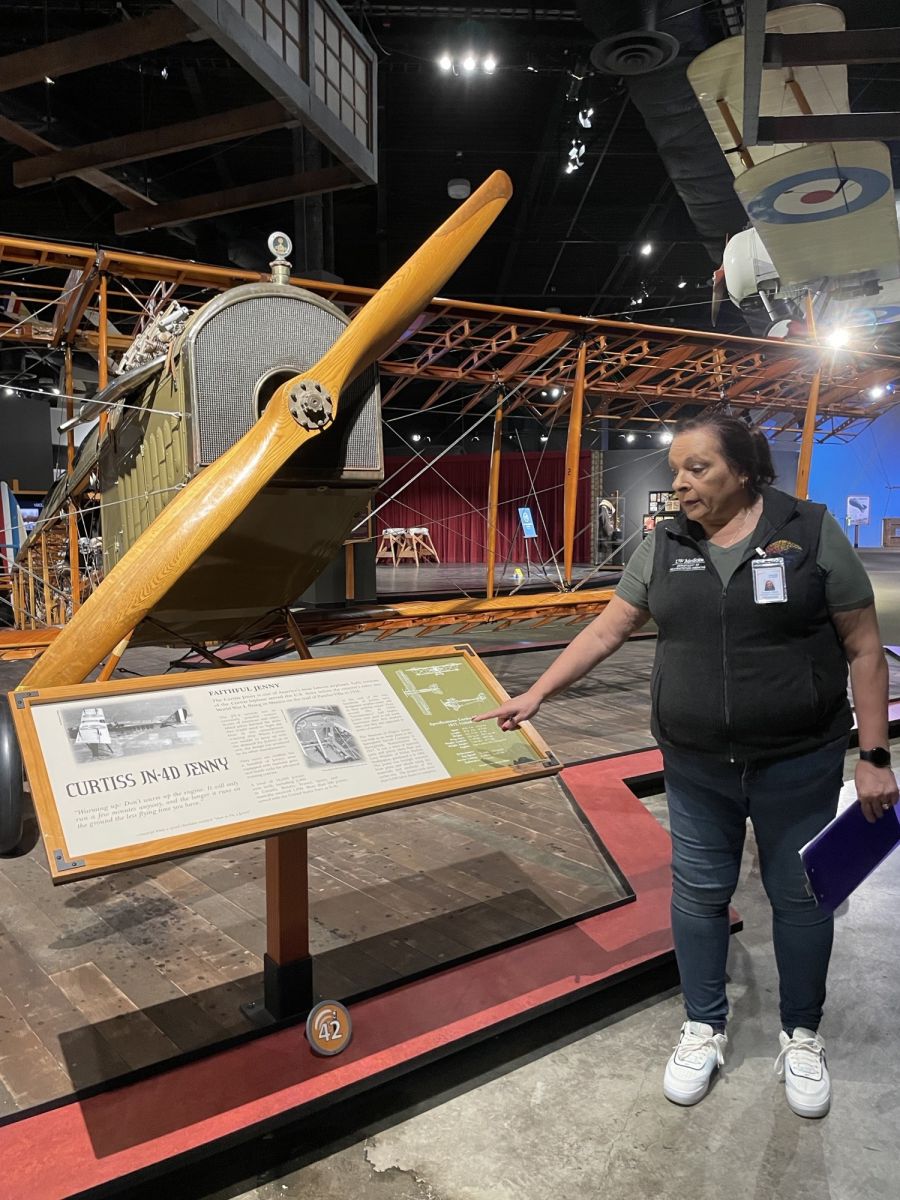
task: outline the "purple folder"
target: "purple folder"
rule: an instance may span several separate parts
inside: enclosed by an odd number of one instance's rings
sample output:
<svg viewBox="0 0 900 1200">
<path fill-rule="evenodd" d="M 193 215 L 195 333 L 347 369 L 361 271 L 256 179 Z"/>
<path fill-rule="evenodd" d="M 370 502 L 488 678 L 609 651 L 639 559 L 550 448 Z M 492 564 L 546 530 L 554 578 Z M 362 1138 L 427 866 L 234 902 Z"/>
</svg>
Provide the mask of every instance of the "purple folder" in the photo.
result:
<svg viewBox="0 0 900 1200">
<path fill-rule="evenodd" d="M 822 909 L 833 911 L 863 882 L 900 842 L 900 816 L 897 805 L 874 823 L 867 822 L 857 801 L 844 810 L 799 852 L 811 889 Z"/>
</svg>

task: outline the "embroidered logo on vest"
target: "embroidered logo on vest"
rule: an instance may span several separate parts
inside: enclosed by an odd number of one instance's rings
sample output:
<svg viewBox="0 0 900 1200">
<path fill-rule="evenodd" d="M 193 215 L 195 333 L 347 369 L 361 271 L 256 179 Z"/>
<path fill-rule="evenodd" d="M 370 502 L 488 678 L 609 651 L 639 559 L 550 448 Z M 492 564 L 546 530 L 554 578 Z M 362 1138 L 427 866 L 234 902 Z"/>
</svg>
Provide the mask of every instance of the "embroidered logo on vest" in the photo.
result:
<svg viewBox="0 0 900 1200">
<path fill-rule="evenodd" d="M 685 572 L 702 571 L 706 570 L 706 563 L 702 556 L 697 556 L 693 557 L 682 557 L 676 558 L 669 568 L 669 572 Z"/>
<path fill-rule="evenodd" d="M 784 539 L 780 539 L 771 543 L 765 547 L 765 552 L 767 557 L 785 557 L 790 558 L 803 552 L 802 547 L 794 541 Z"/>
</svg>

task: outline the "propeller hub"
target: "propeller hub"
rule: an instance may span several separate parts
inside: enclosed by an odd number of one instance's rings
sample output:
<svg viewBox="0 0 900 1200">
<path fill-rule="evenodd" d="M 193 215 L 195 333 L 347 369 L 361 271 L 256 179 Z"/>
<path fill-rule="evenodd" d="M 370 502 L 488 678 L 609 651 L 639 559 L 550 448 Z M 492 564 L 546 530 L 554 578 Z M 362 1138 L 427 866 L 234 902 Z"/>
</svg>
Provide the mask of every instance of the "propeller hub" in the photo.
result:
<svg viewBox="0 0 900 1200">
<path fill-rule="evenodd" d="M 334 408 L 331 396 L 327 389 L 320 383 L 306 380 L 299 383 L 290 392 L 288 405 L 292 418 L 303 428 L 309 430 L 318 430 L 330 425 L 333 419 Z"/>
</svg>

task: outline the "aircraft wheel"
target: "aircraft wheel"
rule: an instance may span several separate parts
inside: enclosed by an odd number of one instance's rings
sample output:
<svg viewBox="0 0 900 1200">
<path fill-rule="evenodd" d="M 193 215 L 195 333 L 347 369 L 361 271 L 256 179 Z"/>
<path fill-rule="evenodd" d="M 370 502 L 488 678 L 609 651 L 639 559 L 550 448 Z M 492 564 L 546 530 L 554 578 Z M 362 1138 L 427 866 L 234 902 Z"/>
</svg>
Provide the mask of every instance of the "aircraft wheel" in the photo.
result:
<svg viewBox="0 0 900 1200">
<path fill-rule="evenodd" d="M 18 743 L 5 697 L 0 697 L 0 855 L 9 854 L 16 849 L 22 838 L 25 799 L 23 767 Z"/>
</svg>

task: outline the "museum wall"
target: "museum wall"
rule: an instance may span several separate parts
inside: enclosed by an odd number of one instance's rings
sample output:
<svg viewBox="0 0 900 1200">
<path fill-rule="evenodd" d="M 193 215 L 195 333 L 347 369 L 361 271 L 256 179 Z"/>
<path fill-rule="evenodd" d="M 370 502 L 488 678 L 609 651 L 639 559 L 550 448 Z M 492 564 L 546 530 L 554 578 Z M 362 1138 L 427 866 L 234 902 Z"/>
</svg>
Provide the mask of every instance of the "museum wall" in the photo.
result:
<svg viewBox="0 0 900 1200">
<path fill-rule="evenodd" d="M 605 451 L 603 455 L 602 490 L 606 497 L 618 491 L 621 497 L 621 522 L 626 560 L 639 544 L 643 516 L 648 510 L 650 491 L 667 491 L 671 488 L 672 474 L 668 464 L 668 448 L 651 449 L 635 447 Z M 775 486 L 793 494 L 798 456 L 797 450 L 777 449 L 773 447 L 773 461 L 776 471 Z"/>
<path fill-rule="evenodd" d="M 900 407 L 883 416 L 850 442 L 843 444 L 835 440 L 815 445 L 810 480 L 810 498 L 826 505 L 841 525 L 846 529 L 847 497 L 851 495 L 868 495 L 871 501 L 871 522 L 859 529 L 859 546 L 864 547 L 880 547 L 882 543 L 882 520 L 886 517 L 900 517 Z"/>
<path fill-rule="evenodd" d="M 20 395 L 0 395 L 0 422 L 3 432 L 0 442 L 0 479 L 12 485 L 17 479 L 19 490 L 25 492 L 44 492 L 52 485 L 52 450 L 48 427 L 48 410 L 46 404 Z"/>
</svg>

